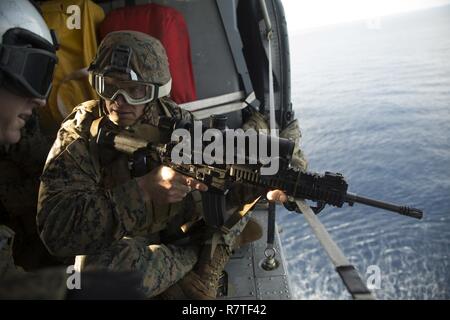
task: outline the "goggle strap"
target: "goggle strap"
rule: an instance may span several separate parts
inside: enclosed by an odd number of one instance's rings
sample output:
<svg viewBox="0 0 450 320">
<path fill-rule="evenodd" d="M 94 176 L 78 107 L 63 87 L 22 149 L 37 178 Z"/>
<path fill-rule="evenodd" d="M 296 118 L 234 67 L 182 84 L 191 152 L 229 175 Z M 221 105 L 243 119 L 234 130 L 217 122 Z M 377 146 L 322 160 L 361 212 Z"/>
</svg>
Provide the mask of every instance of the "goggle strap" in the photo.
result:
<svg viewBox="0 0 450 320">
<path fill-rule="evenodd" d="M 167 83 L 161 86 L 155 86 L 155 96 L 158 98 L 164 97 L 169 95 L 171 91 L 172 83 L 172 79 L 170 79 Z"/>
<path fill-rule="evenodd" d="M 1 50 L 0 52 L 1 54 L 0 67 L 6 69 L 12 73 L 21 75 L 24 67 L 26 63 L 27 54 L 23 50 L 19 50 L 15 47 L 0 46 Z"/>
</svg>

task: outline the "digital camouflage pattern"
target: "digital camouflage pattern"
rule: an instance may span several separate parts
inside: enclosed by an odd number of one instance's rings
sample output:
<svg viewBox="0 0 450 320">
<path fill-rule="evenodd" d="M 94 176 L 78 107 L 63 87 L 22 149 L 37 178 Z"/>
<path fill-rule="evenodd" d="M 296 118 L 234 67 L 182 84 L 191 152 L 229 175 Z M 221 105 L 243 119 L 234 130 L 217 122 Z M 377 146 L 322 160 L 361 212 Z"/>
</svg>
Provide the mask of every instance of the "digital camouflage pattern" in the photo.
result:
<svg viewBox="0 0 450 320">
<path fill-rule="evenodd" d="M 115 270 L 139 270 L 143 275 L 143 290 L 147 296 L 155 295 L 181 278 L 195 264 L 197 253 L 195 248 L 178 248 L 159 245 L 158 232 L 165 228 L 169 220 L 183 209 L 182 204 L 160 207 L 144 202 L 139 187 L 126 170 L 126 160 L 123 155 L 105 159 L 104 155 L 96 149 L 89 132 L 93 120 L 105 115 L 102 108 L 95 102 L 85 104 L 75 109 L 63 124 L 48 159 L 41 186 L 38 221 L 42 238 L 51 252 L 59 256 L 86 255 L 82 265 L 88 268 L 107 268 Z M 163 47 L 159 41 L 143 33 L 129 31 L 109 33 L 100 45 L 90 70 L 96 72 L 102 72 L 110 66 L 113 52 L 117 45 L 127 46 L 131 51 L 130 67 L 138 76 L 140 80 L 161 84 L 171 80 L 167 57 Z M 154 124 L 158 117 L 159 109 L 149 105 L 140 124 Z M 161 98 L 158 104 L 165 104 Z"/>
<path fill-rule="evenodd" d="M 198 218 L 199 212 L 192 212 L 193 199 L 188 197 L 182 202 L 162 207 L 144 202 L 141 192 L 134 179 L 130 177 L 124 162 L 120 170 L 120 157 L 111 162 L 105 162 L 119 165 L 113 169 L 101 165 L 92 148 L 89 130 L 92 122 L 102 114 L 101 106 L 95 100 L 79 105 L 63 124 L 48 159 L 42 178 L 38 210 L 38 223 L 42 238 L 50 251 L 59 256 L 84 255 L 84 270 L 103 268 L 118 271 L 139 270 L 143 276 L 142 291 L 149 297 L 155 296 L 183 277 L 196 263 L 199 249 L 196 245 L 186 246 L 178 246 L 159 243 L 159 232 L 168 228 L 171 222 L 184 215 L 179 224 Z M 141 129 L 157 122 L 156 118 L 168 110 L 176 117 L 188 119 L 190 114 L 180 109 L 168 99 L 153 102 L 142 119 L 135 127 Z M 259 192 L 248 187 L 230 192 L 236 197 L 230 201 L 241 204 L 255 199 Z M 221 242 L 231 247 L 237 237 L 242 231 L 249 217 L 247 214 L 228 234 L 222 236 Z M 245 125 L 244 129 L 263 127 L 266 122 L 256 112 Z M 304 159 L 296 154 L 298 163 L 305 163 Z M 298 135 L 293 139 L 299 139 Z"/>
<path fill-rule="evenodd" d="M 108 152 L 97 145 L 91 131 L 93 122 L 106 115 L 103 101 L 88 101 L 76 107 L 63 123 L 48 157 L 41 179 L 39 195 L 37 223 L 41 238 L 52 254 L 64 257 L 77 255 L 77 263 L 81 270 L 107 269 L 118 271 L 138 270 L 142 277 L 142 292 L 148 297 L 154 297 L 179 280 L 193 268 L 198 259 L 200 245 L 195 243 L 172 245 L 161 241 L 162 234 L 178 228 L 185 223 L 198 220 L 201 212 L 192 194 L 179 203 L 161 206 L 151 201 L 145 201 L 137 182 L 130 176 L 126 156 L 113 152 Z M 156 83 L 166 83 L 170 78 L 166 54 L 159 41 L 142 33 L 125 31 L 112 33 L 104 39 L 92 66 L 93 70 L 100 71 L 110 63 L 113 48 L 118 44 L 129 46 L 132 50 L 131 67 L 143 80 Z M 137 136 L 153 141 L 170 139 L 161 132 L 155 132 L 155 128 L 161 115 L 182 119 L 193 120 L 192 116 L 166 97 L 148 104 L 142 117 L 130 128 Z M 249 199 L 253 199 L 258 195 L 250 188 L 230 191 L 230 206 L 238 209 Z M 220 237 L 219 242 L 231 247 L 245 226 L 248 215 L 231 229 L 229 233 Z M 252 118 L 248 126 L 260 125 L 264 119 Z M 116 126 L 107 120 L 105 125 Z"/>
<path fill-rule="evenodd" d="M 93 146 L 89 131 L 93 121 L 103 114 L 100 103 L 92 100 L 77 107 L 74 111 L 64 122 L 48 158 L 41 180 L 38 208 L 38 225 L 42 239 L 52 254 L 61 256 L 84 255 L 76 260 L 82 262 L 83 270 L 91 270 L 97 268 L 106 268 L 117 271 L 139 270 L 143 277 L 142 290 L 147 297 L 155 296 L 183 277 L 187 272 L 191 270 L 197 261 L 199 247 L 194 245 L 180 246 L 161 244 L 159 233 L 168 228 L 175 221 L 180 224 L 197 219 L 200 213 L 196 211 L 193 198 L 188 196 L 182 202 L 159 207 L 156 203 L 146 203 L 135 180 L 130 177 L 126 164 L 121 156 L 102 161 L 103 152 L 97 152 Z M 145 130 L 157 123 L 157 117 L 168 112 L 175 117 L 188 119 L 190 114 L 182 110 L 169 100 L 164 98 L 151 103 L 145 115 L 134 127 L 141 135 L 152 130 Z M 241 232 L 246 223 L 244 219 L 221 241 L 231 246 L 236 236 Z"/>
<path fill-rule="evenodd" d="M 307 162 L 303 153 L 300 148 L 301 133 L 297 119 L 295 119 L 286 126 L 279 134 L 280 138 L 285 138 L 295 142 L 293 154 L 291 161 L 292 166 L 304 171 L 307 169 Z M 269 130 L 269 121 L 260 113 L 253 110 L 249 110 L 252 111 L 251 115 L 243 126 L 244 130 L 252 129 L 257 130 Z"/>
<path fill-rule="evenodd" d="M 103 150 L 99 150 L 90 132 L 93 121 L 106 115 L 102 103 L 91 101 L 78 106 L 62 125 L 48 158 L 41 180 L 37 218 L 40 235 L 50 252 L 58 256 L 83 255 L 77 261 L 82 269 L 97 268 L 106 268 L 114 270 L 139 270 L 143 276 L 142 287 L 145 294 L 150 297 L 158 294 L 183 277 L 196 264 L 199 248 L 195 246 L 177 247 L 160 243 L 159 232 L 167 228 L 174 217 L 186 214 L 186 219 L 181 219 L 182 223 L 199 214 L 191 211 L 195 208 L 190 197 L 179 203 L 163 206 L 145 202 L 135 179 L 131 179 L 124 155 L 110 154 Z M 118 44 L 128 46 L 132 51 L 130 66 L 144 81 L 163 83 L 170 79 L 167 57 L 163 48 L 159 41 L 142 33 L 125 31 L 112 33 L 106 37 L 100 45 L 91 70 L 100 71 L 109 66 L 113 50 Z M 155 139 L 151 127 L 156 125 L 160 115 L 192 119 L 191 115 L 183 111 L 168 98 L 162 98 L 151 103 L 146 107 L 144 116 L 131 128 L 143 138 Z"/>
<path fill-rule="evenodd" d="M 102 41 L 98 48 L 97 53 L 91 65 L 90 70 L 97 72 L 103 72 L 106 68 L 110 66 L 113 51 L 118 44 L 129 47 L 132 51 L 130 63 L 130 68 L 137 73 L 139 80 L 157 84 L 166 84 L 171 78 L 169 67 L 168 59 L 164 48 L 160 41 L 146 34 L 135 31 L 118 31 L 109 33 Z"/>
<path fill-rule="evenodd" d="M 196 262 L 197 250 L 191 247 L 179 248 L 168 247 L 159 243 L 158 232 L 164 229 L 171 218 L 181 213 L 185 204 L 181 203 L 160 207 L 153 203 L 145 202 L 136 181 L 129 176 L 126 164 L 121 157 L 108 159 L 103 161 L 112 165 L 101 165 L 101 159 L 93 148 L 89 130 L 93 120 L 97 119 L 101 111 L 97 102 L 93 101 L 80 105 L 64 122 L 48 158 L 41 180 L 38 208 L 38 225 L 42 239 L 52 254 L 59 256 L 88 255 L 85 261 L 86 268 L 108 268 L 114 270 L 139 270 L 145 277 L 143 282 L 149 297 L 159 293 L 151 291 L 157 286 L 159 291 L 165 288 L 158 286 L 167 282 L 167 286 L 175 282 L 191 269 Z M 158 102 L 153 103 L 145 117 L 136 126 L 153 122 L 152 114 Z M 157 269 L 151 269 L 159 266 L 165 279 L 154 279 L 158 274 Z"/>
<path fill-rule="evenodd" d="M 307 167 L 307 162 L 300 148 L 301 132 L 296 118 L 295 120 L 288 124 L 288 126 L 280 132 L 279 136 L 290 140 L 295 143 L 294 149 L 291 161 L 291 165 L 301 170 L 305 171 Z M 263 189 L 252 186 L 239 185 L 239 186 L 232 189 L 227 197 L 227 203 L 232 207 L 234 203 L 237 210 L 242 210 L 242 204 L 248 204 L 252 202 L 263 193 Z M 258 131 L 261 130 L 269 130 L 269 121 L 260 113 L 249 108 L 251 114 L 241 128 L 245 131 L 251 129 Z M 235 239 L 243 230 L 250 217 L 250 214 L 246 214 L 237 224 L 236 226 L 231 229 L 230 233 L 223 236 L 224 241 L 228 246 L 233 247 Z"/>
</svg>

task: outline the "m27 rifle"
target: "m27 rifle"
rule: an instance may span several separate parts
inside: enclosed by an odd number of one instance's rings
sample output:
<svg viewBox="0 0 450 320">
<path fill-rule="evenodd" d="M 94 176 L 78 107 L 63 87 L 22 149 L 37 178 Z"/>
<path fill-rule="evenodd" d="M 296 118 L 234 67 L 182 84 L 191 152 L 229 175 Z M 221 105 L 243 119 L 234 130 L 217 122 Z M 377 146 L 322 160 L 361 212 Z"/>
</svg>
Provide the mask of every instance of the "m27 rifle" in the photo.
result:
<svg viewBox="0 0 450 320">
<path fill-rule="evenodd" d="M 224 224 L 227 218 L 225 207 L 225 194 L 236 184 L 244 184 L 263 188 L 267 191 L 278 189 L 284 191 L 294 205 L 294 199 L 303 199 L 316 202 L 317 206 L 313 209 L 317 214 L 327 205 L 341 207 L 346 203 L 351 206 L 355 203 L 367 205 L 418 219 L 421 219 L 423 214 L 421 210 L 406 206 L 402 206 L 361 196 L 353 193 L 348 192 L 348 184 L 342 174 L 327 172 L 323 174 L 304 172 L 289 166 L 289 161 L 293 153 L 294 143 L 288 139 L 268 137 L 263 137 L 270 143 L 270 139 L 277 139 L 276 143 L 280 144 L 280 167 L 276 175 L 261 175 L 260 170 L 263 164 L 231 164 L 175 163 L 171 157 L 173 149 L 178 142 L 172 141 L 165 143 L 154 143 L 134 136 L 132 132 L 124 130 L 109 130 L 101 128 L 97 137 L 97 144 L 110 147 L 129 156 L 131 173 L 135 177 L 143 176 L 158 165 L 164 165 L 183 175 L 197 179 L 208 186 L 208 191 L 202 195 L 204 211 L 212 216 L 204 217 L 206 223 L 214 227 L 219 227 Z M 258 135 L 258 139 L 262 139 L 262 135 Z M 291 211 L 296 209 L 292 206 Z"/>
<path fill-rule="evenodd" d="M 421 220 L 423 214 L 421 210 L 406 206 L 402 206 L 361 196 L 348 192 L 348 184 L 342 174 L 327 172 L 323 174 L 302 171 L 288 165 L 294 151 L 294 143 L 287 139 L 258 135 L 258 139 L 264 138 L 270 146 L 272 139 L 277 139 L 280 164 L 277 174 L 273 175 L 261 175 L 262 163 L 252 164 L 209 164 L 173 161 L 172 152 L 178 142 L 174 141 L 166 142 L 150 142 L 145 139 L 139 138 L 132 132 L 125 130 L 115 130 L 101 127 L 97 136 L 97 143 L 128 155 L 131 175 L 135 177 L 143 176 L 159 165 L 164 165 L 183 175 L 194 178 L 208 185 L 208 191 L 201 194 L 205 224 L 226 232 L 237 221 L 235 215 L 226 210 L 226 193 L 236 184 L 241 184 L 259 187 L 262 196 L 266 191 L 278 189 L 285 192 L 289 200 L 286 206 L 289 210 L 303 213 L 314 233 L 326 251 L 348 290 L 354 299 L 373 299 L 374 297 L 361 278 L 355 268 L 348 260 L 320 222 L 315 216 L 327 205 L 341 207 L 346 203 L 352 206 L 354 202 L 378 208 Z M 277 265 L 274 248 L 268 241 L 268 246 L 265 252 L 266 258 L 263 268 L 268 270 Z M 160 121 L 157 130 L 165 130 L 170 132 L 179 127 L 180 123 Z M 314 201 L 318 204 L 312 208 L 301 199 Z M 245 154 L 243 158 L 250 159 L 251 155 Z"/>
</svg>

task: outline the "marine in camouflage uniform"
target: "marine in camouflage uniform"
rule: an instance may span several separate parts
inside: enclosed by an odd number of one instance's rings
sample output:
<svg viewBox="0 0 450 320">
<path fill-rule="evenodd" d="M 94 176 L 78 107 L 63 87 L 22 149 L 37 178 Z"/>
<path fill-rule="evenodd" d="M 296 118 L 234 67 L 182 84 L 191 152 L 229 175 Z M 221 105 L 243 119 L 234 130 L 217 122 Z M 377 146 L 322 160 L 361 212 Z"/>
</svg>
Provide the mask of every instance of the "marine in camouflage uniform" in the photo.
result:
<svg viewBox="0 0 450 320">
<path fill-rule="evenodd" d="M 96 126 L 100 123 L 99 119 L 106 119 L 102 125 L 116 127 L 110 119 L 104 100 L 86 102 L 77 107 L 63 123 L 47 160 L 41 180 L 38 208 L 38 227 L 42 239 L 52 254 L 59 256 L 77 255 L 77 264 L 82 270 L 107 269 L 119 271 L 138 270 L 142 276 L 141 290 L 148 297 L 154 297 L 190 274 L 199 259 L 202 243 L 191 242 L 172 244 L 164 242 L 162 235 L 178 228 L 183 224 L 197 221 L 202 213 L 194 194 L 199 191 L 190 192 L 182 201 L 163 205 L 145 197 L 136 179 L 130 176 L 126 156 L 104 150 L 95 143 Z M 101 42 L 92 68 L 103 68 L 110 63 L 114 50 L 119 45 L 133 49 L 129 66 L 140 78 L 152 83 L 165 84 L 171 79 L 164 47 L 155 39 L 140 32 L 112 32 Z M 161 115 L 193 121 L 192 115 L 178 107 L 169 97 L 162 97 L 147 103 L 143 115 L 127 129 L 137 136 L 151 141 L 169 139 L 162 134 L 156 134 L 154 129 Z M 246 215 L 227 235 L 221 236 L 219 242 L 224 258 L 220 258 L 219 269 L 223 267 L 237 238 L 246 225 L 250 215 Z M 231 200 L 243 205 L 255 195 L 231 192 L 240 195 Z M 213 293 L 207 288 L 202 288 L 208 297 Z M 195 278 L 191 284 L 198 285 Z"/>
<path fill-rule="evenodd" d="M 160 232 L 166 229 L 172 220 L 195 220 L 199 212 L 193 212 L 192 197 L 188 196 L 182 202 L 165 205 L 159 205 L 153 201 L 146 201 L 136 179 L 132 179 L 128 170 L 125 155 L 109 154 L 96 146 L 91 130 L 94 121 L 101 117 L 107 117 L 103 100 L 87 102 L 75 108 L 73 112 L 63 123 L 47 160 L 41 180 L 38 209 L 38 225 L 41 237 L 52 254 L 59 256 L 67 256 L 78 255 L 77 260 L 83 270 L 95 268 L 105 268 L 113 270 L 139 270 L 143 276 L 142 289 L 146 296 L 152 297 L 158 294 L 180 279 L 191 270 L 197 261 L 199 246 L 189 244 L 182 246 L 161 243 Z M 167 83 L 170 79 L 167 58 L 162 46 L 157 40 L 138 32 L 115 32 L 106 37 L 101 44 L 93 65 L 98 66 L 108 65 L 114 49 L 119 44 L 133 49 L 130 65 L 141 78 L 154 83 Z M 150 139 L 148 131 L 158 120 L 161 114 L 180 118 L 192 116 L 183 111 L 168 98 L 164 97 L 151 102 L 146 106 L 144 114 L 129 130 L 135 130 L 137 135 Z M 115 126 L 109 120 L 107 125 Z M 187 218 L 178 218 L 181 214 Z"/>
<path fill-rule="evenodd" d="M 262 231 L 259 226 L 251 223 L 250 213 L 247 213 L 255 202 L 254 199 L 263 194 L 264 190 L 256 187 L 244 185 L 238 185 L 231 189 L 227 196 L 227 209 L 237 207 L 242 218 L 231 230 L 229 234 L 222 235 L 222 239 L 226 246 L 217 246 L 216 252 L 211 260 L 209 257 L 210 253 L 214 246 L 210 245 L 204 246 L 200 256 L 199 261 L 194 268 L 182 279 L 163 293 L 160 298 L 169 299 L 205 299 L 214 295 L 216 290 L 211 290 L 217 283 L 222 271 L 227 263 L 231 253 L 228 249 L 259 239 L 262 235 Z M 294 142 L 295 144 L 290 164 L 300 170 L 305 171 L 307 167 L 307 162 L 299 146 L 300 144 L 301 135 L 297 118 L 286 126 L 279 134 L 281 138 L 285 138 Z M 268 119 L 263 115 L 250 108 L 248 110 L 250 114 L 242 127 L 244 131 L 250 129 L 268 131 L 269 130 Z M 268 193 L 267 198 L 268 200 L 270 195 L 272 201 L 283 202 L 288 210 L 292 210 L 293 205 L 280 190 L 275 190 L 272 194 Z M 207 284 L 206 288 L 200 285 L 199 282 Z M 243 207 L 241 203 L 247 203 Z"/>
</svg>

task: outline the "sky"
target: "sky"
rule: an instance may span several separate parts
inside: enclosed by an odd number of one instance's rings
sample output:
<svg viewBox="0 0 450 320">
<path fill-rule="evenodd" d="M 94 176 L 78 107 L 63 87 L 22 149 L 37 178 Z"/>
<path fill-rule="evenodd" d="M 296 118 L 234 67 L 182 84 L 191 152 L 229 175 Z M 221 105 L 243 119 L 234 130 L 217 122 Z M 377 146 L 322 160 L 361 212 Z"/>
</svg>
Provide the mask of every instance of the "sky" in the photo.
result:
<svg viewBox="0 0 450 320">
<path fill-rule="evenodd" d="M 322 26 L 359 20 L 368 20 L 387 15 L 417 10 L 443 5 L 450 4 L 450 0 L 281 0 L 284 7 L 289 30 L 293 32 Z"/>
</svg>

